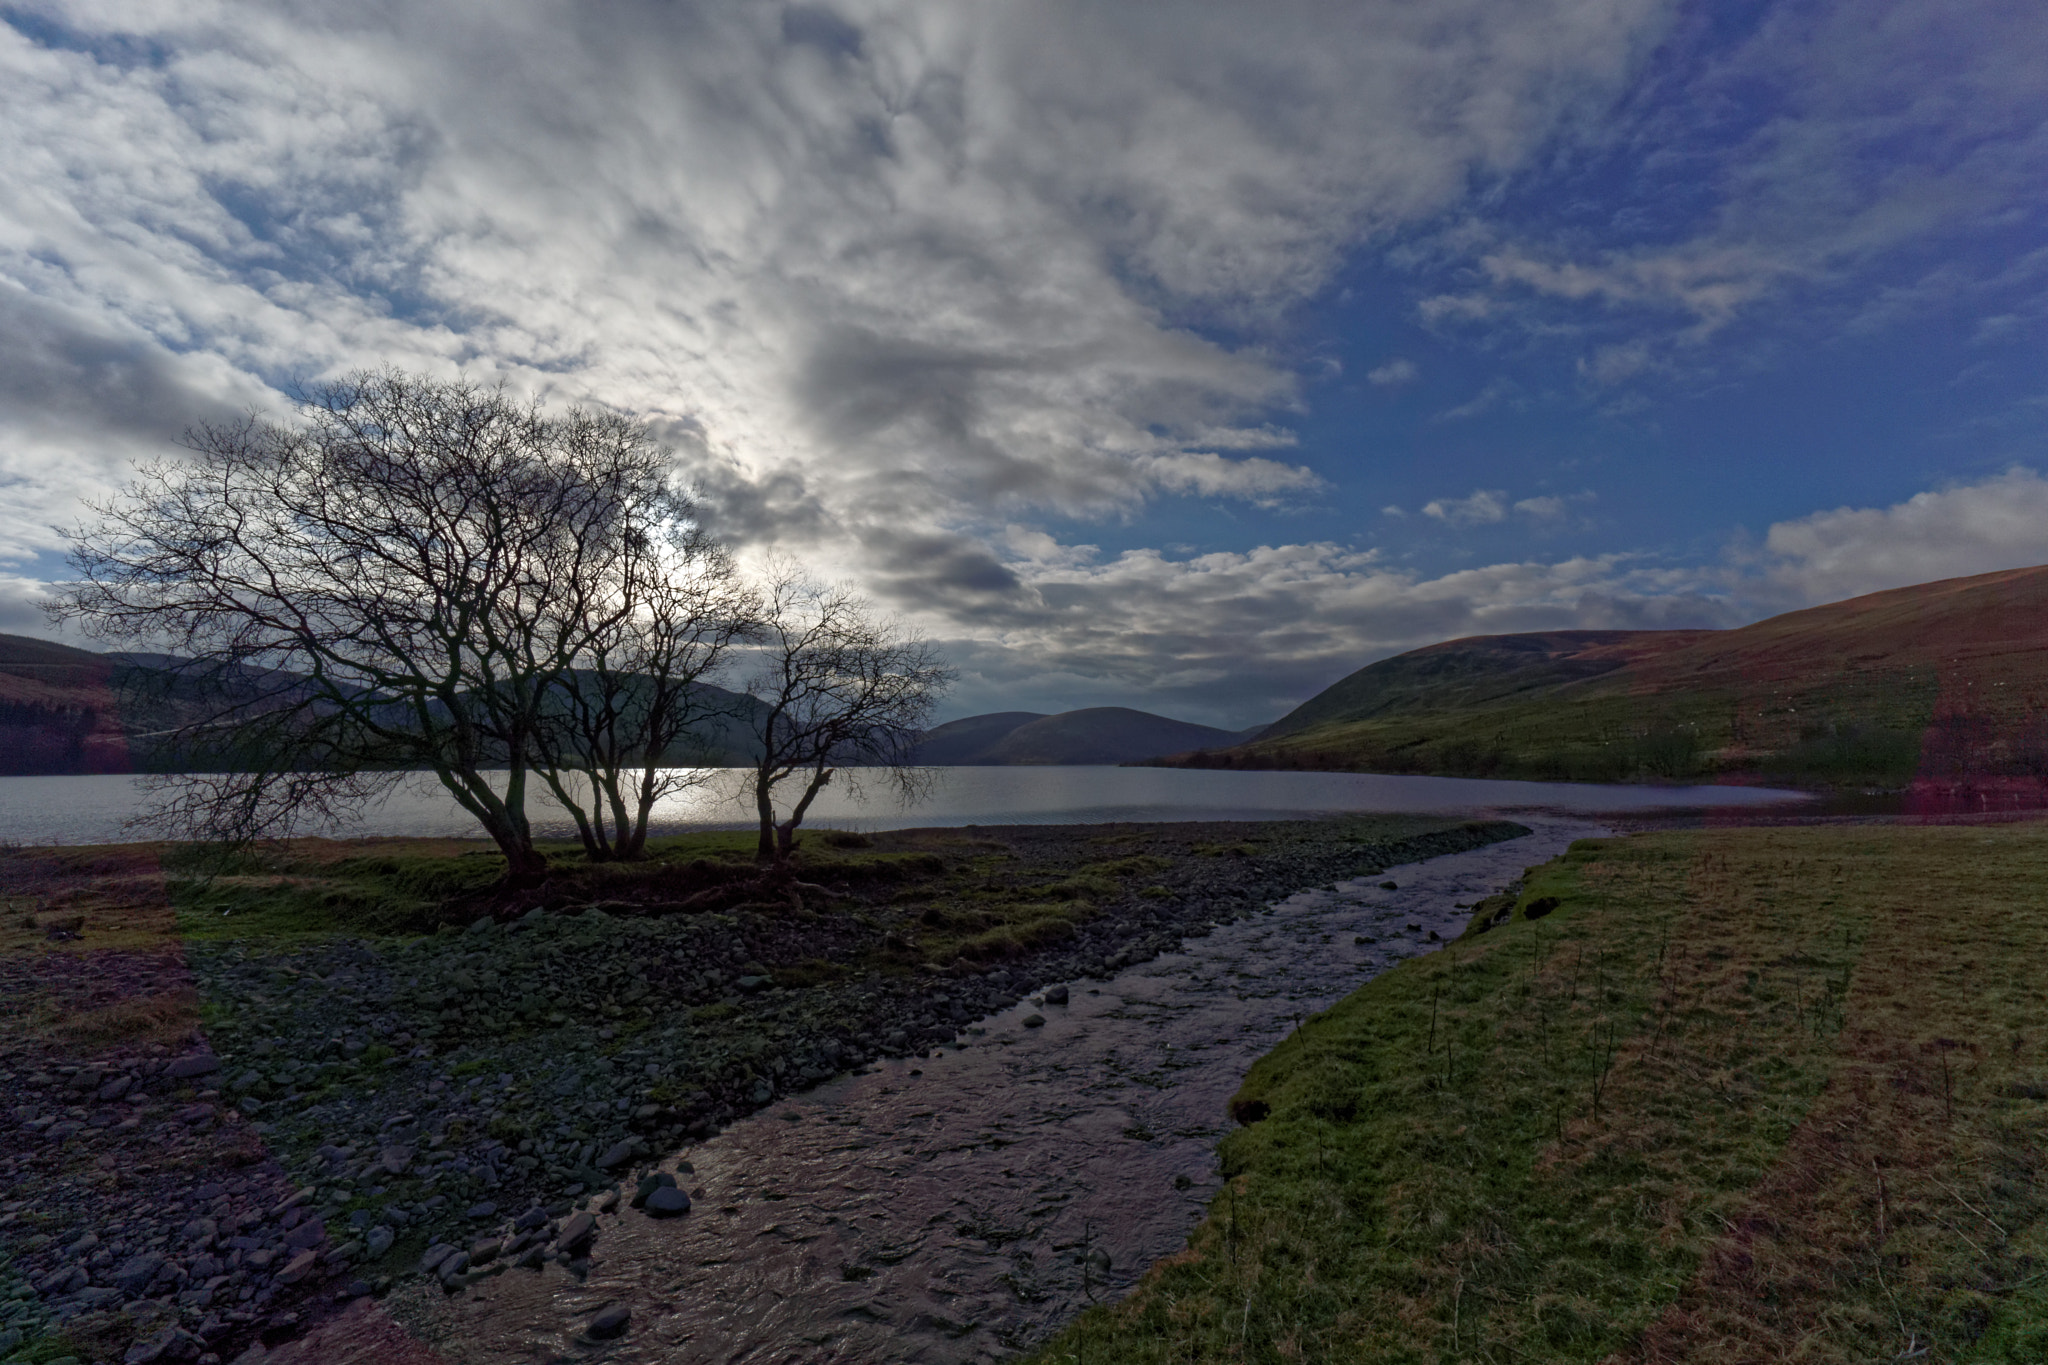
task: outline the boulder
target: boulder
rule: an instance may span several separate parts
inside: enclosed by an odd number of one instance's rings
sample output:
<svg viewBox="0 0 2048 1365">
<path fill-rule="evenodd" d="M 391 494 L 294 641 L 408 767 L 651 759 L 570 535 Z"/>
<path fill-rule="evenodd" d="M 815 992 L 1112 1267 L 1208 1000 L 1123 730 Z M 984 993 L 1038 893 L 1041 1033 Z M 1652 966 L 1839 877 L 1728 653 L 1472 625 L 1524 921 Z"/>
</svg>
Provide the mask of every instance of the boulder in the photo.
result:
<svg viewBox="0 0 2048 1365">
<path fill-rule="evenodd" d="M 595 1235 L 596 1227 L 595 1216 L 586 1211 L 578 1211 L 566 1221 L 556 1239 L 556 1246 L 562 1250 L 575 1252 L 590 1242 Z"/>
<path fill-rule="evenodd" d="M 624 1333 L 630 1320 L 631 1314 L 629 1309 L 621 1305 L 613 1305 L 599 1312 L 588 1325 L 585 1333 L 591 1338 L 601 1340 L 614 1338 Z"/>
<path fill-rule="evenodd" d="M 217 1057 L 209 1053 L 199 1053 L 176 1059 L 166 1066 L 164 1074 L 173 1079 L 189 1079 L 206 1075 L 219 1070 L 221 1064 Z"/>
<path fill-rule="evenodd" d="M 659 1218 L 676 1216 L 688 1212 L 691 1207 L 690 1195 L 675 1186 L 661 1186 L 650 1193 L 644 1203 L 644 1208 L 649 1215 Z"/>
</svg>

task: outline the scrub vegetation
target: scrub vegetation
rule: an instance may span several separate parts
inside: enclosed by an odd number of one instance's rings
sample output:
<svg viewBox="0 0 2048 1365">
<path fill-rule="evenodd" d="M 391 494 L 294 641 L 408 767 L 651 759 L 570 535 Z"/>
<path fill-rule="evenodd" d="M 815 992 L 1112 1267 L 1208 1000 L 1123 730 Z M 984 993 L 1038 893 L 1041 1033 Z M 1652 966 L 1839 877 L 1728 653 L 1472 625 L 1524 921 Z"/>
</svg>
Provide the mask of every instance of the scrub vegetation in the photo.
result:
<svg viewBox="0 0 2048 1365">
<path fill-rule="evenodd" d="M 1220 1150 L 1228 1181 L 1185 1253 L 1156 1267 L 1126 1301 L 1092 1309 L 1033 1358 L 1037 1361 L 2018 1361 L 2048 1358 L 2048 999 L 2037 968 L 2048 949 L 2048 825 L 1996 827 L 1727 829 L 1583 842 L 1527 879 L 1514 900 L 1483 903 L 1463 940 L 1387 974 L 1305 1025 L 1251 1072 L 1231 1108 L 1244 1125 Z"/>
</svg>

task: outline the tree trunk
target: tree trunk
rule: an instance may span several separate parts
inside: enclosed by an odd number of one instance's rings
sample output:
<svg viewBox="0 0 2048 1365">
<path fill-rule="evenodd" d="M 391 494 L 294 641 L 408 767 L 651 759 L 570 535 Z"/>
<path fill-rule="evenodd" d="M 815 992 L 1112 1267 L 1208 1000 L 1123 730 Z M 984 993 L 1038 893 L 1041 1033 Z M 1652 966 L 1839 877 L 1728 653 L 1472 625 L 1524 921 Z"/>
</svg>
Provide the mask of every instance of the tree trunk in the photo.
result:
<svg viewBox="0 0 2048 1365">
<path fill-rule="evenodd" d="M 756 770 L 755 791 L 759 829 L 756 857 L 757 863 L 766 864 L 775 861 L 777 856 L 777 828 L 773 813 L 772 792 L 768 771 L 763 767 Z"/>
</svg>

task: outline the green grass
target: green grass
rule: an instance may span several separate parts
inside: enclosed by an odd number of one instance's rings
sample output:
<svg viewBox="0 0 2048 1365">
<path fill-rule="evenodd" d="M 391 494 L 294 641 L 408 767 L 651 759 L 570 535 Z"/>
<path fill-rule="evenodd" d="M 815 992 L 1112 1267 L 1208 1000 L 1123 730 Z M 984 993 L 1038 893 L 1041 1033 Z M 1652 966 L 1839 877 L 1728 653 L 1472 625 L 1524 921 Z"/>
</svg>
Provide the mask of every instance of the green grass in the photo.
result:
<svg viewBox="0 0 2048 1365">
<path fill-rule="evenodd" d="M 1038 1362 L 1331 1361 L 2038 1361 L 2048 1332 L 2048 1005 L 2038 970 L 2048 951 L 2048 826 L 1994 828 L 1721 830 L 1583 843 L 1532 878 L 1509 922 L 1395 970 L 1306 1024 L 1249 1074 L 1232 1110 L 1250 1122 L 1221 1145 L 1227 1185 L 1184 1253 L 1156 1267 L 1125 1302 L 1091 1310 L 1032 1358 Z M 1534 922 L 1519 911 L 1543 896 L 1560 905 Z"/>
</svg>

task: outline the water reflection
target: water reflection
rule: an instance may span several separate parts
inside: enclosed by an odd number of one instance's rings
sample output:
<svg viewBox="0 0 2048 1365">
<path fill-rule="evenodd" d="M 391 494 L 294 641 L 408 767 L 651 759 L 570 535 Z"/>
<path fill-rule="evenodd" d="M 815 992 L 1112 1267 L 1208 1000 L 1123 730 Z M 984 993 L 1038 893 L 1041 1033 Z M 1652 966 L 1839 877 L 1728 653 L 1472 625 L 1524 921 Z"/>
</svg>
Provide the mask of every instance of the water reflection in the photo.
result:
<svg viewBox="0 0 2048 1365">
<path fill-rule="evenodd" d="M 859 774 L 849 773 L 824 792 L 812 809 L 808 824 L 877 829 L 945 825 L 1291 818 L 1343 811 L 1433 812 L 1537 808 L 1591 815 L 1666 807 L 1747 809 L 1809 800 L 1804 793 L 1763 788 L 1620 786 L 1337 773 L 1237 772 L 1105 767 L 937 768 L 922 800 L 904 807 L 878 782 L 856 791 Z M 133 778 L 121 776 L 0 778 L 0 838 L 26 843 L 106 842 L 146 836 L 123 827 L 144 805 Z M 414 776 L 354 826 L 303 830 L 310 834 L 475 837 L 476 825 L 430 776 Z M 744 770 L 706 770 L 703 783 L 672 795 L 657 807 L 653 824 L 663 830 L 751 825 Z M 535 829 L 550 837 L 574 837 L 569 817 L 541 793 L 533 803 Z"/>
</svg>

